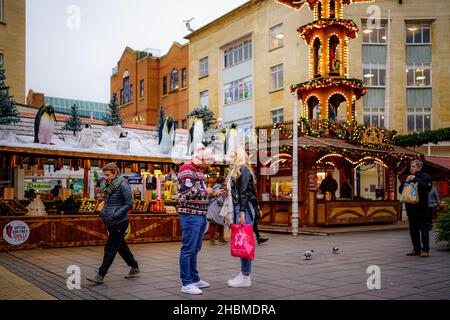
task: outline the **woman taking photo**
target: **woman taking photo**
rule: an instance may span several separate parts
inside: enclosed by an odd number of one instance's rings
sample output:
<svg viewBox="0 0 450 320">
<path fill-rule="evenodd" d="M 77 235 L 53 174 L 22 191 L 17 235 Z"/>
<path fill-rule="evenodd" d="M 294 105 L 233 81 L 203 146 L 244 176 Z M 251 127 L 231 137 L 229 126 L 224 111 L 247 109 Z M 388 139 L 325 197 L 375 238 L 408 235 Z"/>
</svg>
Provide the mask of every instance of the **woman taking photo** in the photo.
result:
<svg viewBox="0 0 450 320">
<path fill-rule="evenodd" d="M 255 189 L 254 185 L 255 183 L 254 175 L 252 170 L 249 157 L 244 148 L 239 146 L 233 154 L 231 160 L 232 167 L 229 176 L 229 181 L 231 184 L 231 190 L 234 209 L 234 224 L 249 224 L 253 225 L 255 220 L 257 204 Z M 228 285 L 235 288 L 250 287 L 251 285 L 251 275 L 252 260 L 241 258 L 241 273 L 233 279 L 228 281 Z"/>
</svg>

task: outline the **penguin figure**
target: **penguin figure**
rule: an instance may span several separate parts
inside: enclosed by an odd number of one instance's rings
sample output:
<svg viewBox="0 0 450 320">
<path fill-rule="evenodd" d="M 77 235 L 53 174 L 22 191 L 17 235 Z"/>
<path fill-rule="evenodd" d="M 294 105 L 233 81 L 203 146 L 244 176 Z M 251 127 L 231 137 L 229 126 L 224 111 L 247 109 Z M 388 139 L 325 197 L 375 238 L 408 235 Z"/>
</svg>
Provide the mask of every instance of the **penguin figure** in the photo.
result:
<svg viewBox="0 0 450 320">
<path fill-rule="evenodd" d="M 49 105 L 43 105 L 38 111 L 36 115 L 34 127 L 35 130 L 34 143 L 47 144 L 51 144 L 55 128 L 56 119 L 55 112 L 53 107 Z"/>
<path fill-rule="evenodd" d="M 194 154 L 195 148 L 199 143 L 203 143 L 204 127 L 202 118 L 198 118 L 194 120 L 194 123 L 190 130 L 188 139 L 187 148 L 187 154 L 192 156 Z"/>
<path fill-rule="evenodd" d="M 226 135 L 224 146 L 224 153 L 227 158 L 231 156 L 238 146 L 238 133 L 237 126 L 234 122 L 228 131 Z"/>
<path fill-rule="evenodd" d="M 86 149 L 91 148 L 94 144 L 94 133 L 90 124 L 86 124 L 85 126 L 80 133 L 79 144 L 81 147 Z"/>
<path fill-rule="evenodd" d="M 122 153 L 128 153 L 130 148 L 130 142 L 128 136 L 128 132 L 122 132 L 118 140 L 118 151 Z"/>
<path fill-rule="evenodd" d="M 159 142 L 160 150 L 165 154 L 169 154 L 175 144 L 176 130 L 174 126 L 174 121 L 172 116 L 169 116 L 164 122 L 162 126 L 160 126 L 159 131 Z"/>
<path fill-rule="evenodd" d="M 339 252 L 339 247 L 334 247 L 333 246 L 332 251 L 334 254 L 338 254 Z"/>
</svg>

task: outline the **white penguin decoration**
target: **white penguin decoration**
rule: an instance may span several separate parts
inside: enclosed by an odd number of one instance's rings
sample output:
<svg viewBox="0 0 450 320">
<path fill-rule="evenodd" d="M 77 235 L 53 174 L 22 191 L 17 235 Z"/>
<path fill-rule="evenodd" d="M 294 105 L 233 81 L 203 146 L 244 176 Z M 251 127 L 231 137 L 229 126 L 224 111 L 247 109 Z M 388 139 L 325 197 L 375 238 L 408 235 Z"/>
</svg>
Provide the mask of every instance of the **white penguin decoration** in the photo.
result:
<svg viewBox="0 0 450 320">
<path fill-rule="evenodd" d="M 94 144 L 94 133 L 92 128 L 90 124 L 86 124 L 85 126 L 80 133 L 79 144 L 79 146 L 85 149 L 87 149 L 91 148 Z"/>
<path fill-rule="evenodd" d="M 173 146 L 175 145 L 176 131 L 174 124 L 173 116 L 169 116 L 164 122 L 160 128 L 159 129 L 159 144 L 161 152 L 165 154 L 169 154 L 172 150 Z"/>
<path fill-rule="evenodd" d="M 118 151 L 122 153 L 128 153 L 130 149 L 130 141 L 128 137 L 128 132 L 122 132 L 118 140 Z"/>
<path fill-rule="evenodd" d="M 230 158 L 232 154 L 236 149 L 238 147 L 239 141 L 237 126 L 237 125 L 233 123 L 228 131 L 226 135 L 224 147 L 224 151 L 226 158 Z"/>
<path fill-rule="evenodd" d="M 189 134 L 187 148 L 187 154 L 192 156 L 194 154 L 195 148 L 199 143 L 203 143 L 204 127 L 202 118 L 198 118 L 194 120 L 194 123 L 191 128 Z"/>
<path fill-rule="evenodd" d="M 36 115 L 34 128 L 35 132 L 34 143 L 47 144 L 52 144 L 52 139 L 54 134 L 55 128 L 56 118 L 53 106 L 47 105 L 43 105 L 38 111 Z"/>
</svg>

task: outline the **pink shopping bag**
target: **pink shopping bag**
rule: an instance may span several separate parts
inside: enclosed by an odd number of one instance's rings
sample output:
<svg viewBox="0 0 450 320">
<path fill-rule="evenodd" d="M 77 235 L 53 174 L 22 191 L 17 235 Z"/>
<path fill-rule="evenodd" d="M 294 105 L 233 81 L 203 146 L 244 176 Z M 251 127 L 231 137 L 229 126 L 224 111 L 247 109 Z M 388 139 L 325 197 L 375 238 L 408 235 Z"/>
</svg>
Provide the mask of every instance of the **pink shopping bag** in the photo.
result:
<svg viewBox="0 0 450 320">
<path fill-rule="evenodd" d="M 246 258 L 244 259 L 254 260 L 255 252 L 255 240 L 253 234 L 253 228 L 251 224 L 244 224 L 246 225 L 238 224 L 231 224 L 231 240 L 230 238 L 231 255 L 235 257 Z"/>
</svg>

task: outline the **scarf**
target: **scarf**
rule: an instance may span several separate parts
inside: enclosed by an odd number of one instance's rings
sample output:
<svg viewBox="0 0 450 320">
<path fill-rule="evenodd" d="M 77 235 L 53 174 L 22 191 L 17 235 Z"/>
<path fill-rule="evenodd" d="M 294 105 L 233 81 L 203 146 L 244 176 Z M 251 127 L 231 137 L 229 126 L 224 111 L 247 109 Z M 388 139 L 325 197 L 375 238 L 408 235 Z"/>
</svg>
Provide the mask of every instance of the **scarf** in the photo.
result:
<svg viewBox="0 0 450 320">
<path fill-rule="evenodd" d="M 104 198 L 107 199 L 116 191 L 124 180 L 124 178 L 119 176 L 118 176 L 111 181 L 112 182 L 107 183 L 106 187 L 104 191 Z"/>
</svg>

